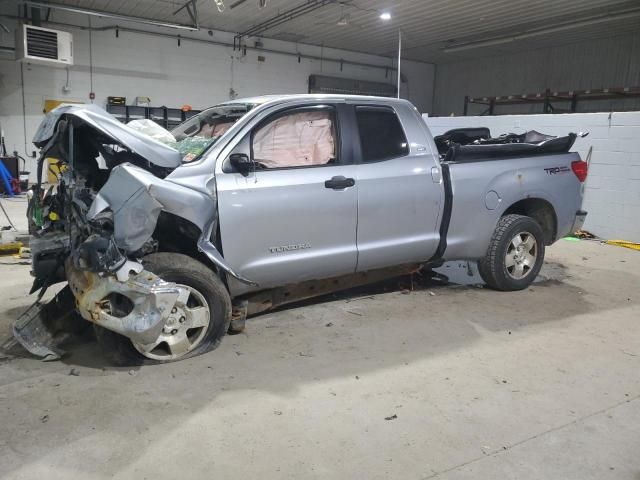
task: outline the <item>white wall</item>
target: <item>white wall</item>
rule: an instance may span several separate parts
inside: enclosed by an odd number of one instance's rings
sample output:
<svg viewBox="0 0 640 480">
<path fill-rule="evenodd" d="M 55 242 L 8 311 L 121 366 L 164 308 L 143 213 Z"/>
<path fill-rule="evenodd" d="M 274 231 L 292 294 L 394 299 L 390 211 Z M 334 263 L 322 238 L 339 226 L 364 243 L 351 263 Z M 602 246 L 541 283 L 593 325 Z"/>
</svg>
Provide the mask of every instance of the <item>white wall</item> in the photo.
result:
<svg viewBox="0 0 640 480">
<path fill-rule="evenodd" d="M 480 57 L 470 60 L 447 64 L 437 65 L 434 113 L 438 115 L 462 114 L 465 95 L 480 97 L 487 96 L 501 96 L 543 92 L 547 88 L 557 91 L 582 90 L 594 88 L 640 86 L 640 33 L 538 49 L 514 54 L 505 54 L 493 57 Z M 578 112 L 601 111 L 640 110 L 640 98 L 624 100 L 578 102 Z M 496 107 L 496 113 L 538 113 L 542 111 L 542 104 Z M 480 115 L 485 106 L 474 105 L 468 114 Z M 557 103 L 558 107 L 569 108 L 568 102 Z"/>
<path fill-rule="evenodd" d="M 619 113 L 600 113 L 545 115 L 513 115 L 470 117 L 424 117 L 434 136 L 453 128 L 485 126 L 489 127 L 493 136 L 511 132 L 520 133 L 530 130 L 536 130 L 542 133 L 561 136 L 571 132 L 589 132 L 589 136 L 577 140 L 573 150 L 579 152 L 584 160 L 591 146 L 593 148 L 583 207 L 589 213 L 584 229 L 607 239 L 624 239 L 640 243 L 640 112 L 623 112 Z"/>
<path fill-rule="evenodd" d="M 296 56 L 249 50 L 245 57 L 225 46 L 192 42 L 184 37 L 232 43 L 233 35 L 217 31 L 210 37 L 206 32 L 184 33 L 180 48 L 176 39 L 120 31 L 118 39 L 114 31 L 92 32 L 93 87 L 89 70 L 89 31 L 65 27 L 45 25 L 54 28 L 70 31 L 74 34 L 75 65 L 69 69 L 69 93 L 63 92 L 67 73 L 65 69 L 17 63 L 11 54 L 0 54 L 0 122 L 5 133 L 7 149 L 23 155 L 34 150 L 31 140 L 41 118 L 45 99 L 61 99 L 89 102 L 89 91 L 96 93 L 95 103 L 104 107 L 108 95 L 125 96 L 130 104 L 136 96 L 149 96 L 153 105 L 175 107 L 189 104 L 195 109 L 201 109 L 229 99 L 230 87 L 241 97 L 277 93 L 307 93 L 310 73 L 392 83 L 395 76 L 390 71 L 387 77 L 384 69 L 350 65 L 349 61 L 392 67 L 392 59 L 376 56 L 265 39 L 264 48 L 346 60 L 342 70 L 337 62 L 302 59 L 299 64 Z M 403 85 L 402 96 L 411 100 L 423 111 L 430 111 L 433 91 L 434 65 L 405 61 L 402 72 L 408 77 L 408 84 Z M 77 16 L 63 17 L 53 12 L 53 21 L 68 23 L 72 22 L 86 24 L 86 18 Z M 0 45 L 14 45 L 13 33 L 0 33 Z M 112 24 L 95 18 L 91 21 L 94 28 Z M 16 24 L 3 19 L 4 23 L 13 30 Z M 24 92 L 26 117 L 23 117 L 22 97 Z M 34 172 L 34 161 L 29 159 L 28 169 Z M 21 65 L 24 73 L 24 91 L 21 84 Z M 160 31 L 177 35 L 178 31 L 165 29 Z M 258 62 L 257 55 L 264 55 L 266 62 Z M 141 25 L 128 25 L 132 28 L 141 29 Z M 26 119 L 26 143 L 23 123 Z M 121 28 L 128 26 L 120 21 Z"/>
</svg>

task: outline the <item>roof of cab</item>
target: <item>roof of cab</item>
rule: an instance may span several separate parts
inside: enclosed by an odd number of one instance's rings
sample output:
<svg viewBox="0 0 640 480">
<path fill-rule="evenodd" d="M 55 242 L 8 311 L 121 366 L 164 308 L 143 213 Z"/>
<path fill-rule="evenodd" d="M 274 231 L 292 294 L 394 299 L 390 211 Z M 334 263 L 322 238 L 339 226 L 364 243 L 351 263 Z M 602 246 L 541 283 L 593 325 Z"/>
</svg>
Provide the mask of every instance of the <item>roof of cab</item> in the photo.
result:
<svg viewBox="0 0 640 480">
<path fill-rule="evenodd" d="M 365 96 L 357 95 L 324 94 L 283 94 L 279 95 L 267 95 L 234 99 L 223 104 L 246 104 L 263 105 L 269 103 L 276 103 L 291 100 L 315 99 L 320 100 L 348 100 L 368 102 L 374 101 L 381 102 L 388 104 L 397 103 L 409 103 L 407 100 L 390 97 Z"/>
</svg>

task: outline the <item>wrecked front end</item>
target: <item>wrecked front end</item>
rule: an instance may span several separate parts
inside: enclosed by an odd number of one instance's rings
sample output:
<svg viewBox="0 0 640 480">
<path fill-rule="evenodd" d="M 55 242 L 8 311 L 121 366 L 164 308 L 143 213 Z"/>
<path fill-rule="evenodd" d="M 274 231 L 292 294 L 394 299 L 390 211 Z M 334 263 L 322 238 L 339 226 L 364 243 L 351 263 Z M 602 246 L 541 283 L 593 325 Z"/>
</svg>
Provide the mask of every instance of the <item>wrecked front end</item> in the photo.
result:
<svg viewBox="0 0 640 480">
<path fill-rule="evenodd" d="M 201 192 L 166 180 L 167 175 L 180 166 L 182 160 L 179 152 L 120 124 L 105 112 L 93 106 L 63 106 L 53 111 L 43 121 L 33 142 L 42 149 L 38 167 L 38 178 L 28 210 L 34 282 L 30 293 L 39 292 L 38 301 L 49 286 L 67 281 L 78 313 L 86 320 L 127 337 L 141 345 L 152 343 L 158 336 L 184 287 L 164 280 L 144 268 L 142 259 L 147 255 L 163 250 L 183 253 L 210 261 L 211 267 L 235 274 L 227 267 L 211 239 L 216 225 L 215 199 Z M 49 359 L 57 358 L 61 354 L 51 335 L 41 335 L 48 327 L 33 309 L 28 317 L 22 316 L 14 326 L 14 336 L 31 353 Z M 55 158 L 59 184 L 45 188 L 40 182 L 46 158 Z"/>
</svg>

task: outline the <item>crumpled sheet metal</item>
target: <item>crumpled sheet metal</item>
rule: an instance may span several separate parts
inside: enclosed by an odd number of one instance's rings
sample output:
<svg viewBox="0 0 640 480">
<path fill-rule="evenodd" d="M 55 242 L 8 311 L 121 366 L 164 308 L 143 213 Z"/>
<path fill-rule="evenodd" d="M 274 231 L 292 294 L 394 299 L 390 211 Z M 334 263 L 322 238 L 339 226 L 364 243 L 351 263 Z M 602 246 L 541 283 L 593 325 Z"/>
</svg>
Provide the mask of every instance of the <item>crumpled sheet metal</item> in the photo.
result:
<svg viewBox="0 0 640 480">
<path fill-rule="evenodd" d="M 82 332 L 84 321 L 77 319 L 75 311 L 75 300 L 69 288 L 65 287 L 56 294 L 49 302 L 43 303 L 39 299 L 24 312 L 20 316 L 14 323 L 12 327 L 13 338 L 30 353 L 40 358 L 44 361 L 50 361 L 59 359 L 64 355 L 63 344 L 71 334 Z"/>
<path fill-rule="evenodd" d="M 189 221 L 198 227 L 202 232 L 197 246 L 217 266 L 242 282 L 254 285 L 258 285 L 236 273 L 224 260 L 221 254 L 209 240 L 216 213 L 215 203 L 211 198 L 197 191 L 157 177 L 145 170 L 129 164 L 122 164 L 113 169 L 108 180 L 96 197 L 87 215 L 90 220 L 109 207 L 114 215 L 114 237 L 117 245 L 128 252 L 136 252 L 151 237 L 155 229 L 160 212 L 165 211 L 176 215 Z"/>
<path fill-rule="evenodd" d="M 47 114 L 40 124 L 32 141 L 37 147 L 42 147 L 48 140 L 52 138 L 59 120 L 64 116 L 74 117 L 112 139 L 114 144 L 118 144 L 123 146 L 150 162 L 161 167 L 176 168 L 182 164 L 182 156 L 177 150 L 123 124 L 103 109 L 93 104 L 73 105 L 65 104 L 56 108 Z"/>
<path fill-rule="evenodd" d="M 118 246 L 129 252 L 135 252 L 149 239 L 154 232 L 159 214 L 163 210 L 186 219 L 202 230 L 209 219 L 215 215 L 215 208 L 212 199 L 199 192 L 159 178 L 144 169 L 128 164 L 122 164 L 113 169 L 107 182 L 99 192 L 87 215 L 89 219 L 94 219 L 99 213 L 109 207 L 114 213 L 115 240 Z"/>
<path fill-rule="evenodd" d="M 59 349 L 54 339 L 54 334 L 46 326 L 42 318 L 44 305 L 39 302 L 35 302 L 19 317 L 13 325 L 12 330 L 14 339 L 31 354 L 42 359 L 44 361 L 51 361 L 60 359 L 63 355 L 63 351 Z"/>
<path fill-rule="evenodd" d="M 174 283 L 165 281 L 151 272 L 145 270 L 130 276 L 128 280 L 124 282 L 119 281 L 115 275 L 100 275 L 90 272 L 76 269 L 71 262 L 67 262 L 66 267 L 67 275 L 70 287 L 77 301 L 77 308 L 82 317 L 105 328 L 121 334 L 141 344 L 151 344 L 158 338 L 167 318 L 182 289 Z M 103 301 L 113 292 L 127 297 L 133 304 L 132 310 L 122 317 L 115 316 L 110 311 L 108 302 Z"/>
</svg>

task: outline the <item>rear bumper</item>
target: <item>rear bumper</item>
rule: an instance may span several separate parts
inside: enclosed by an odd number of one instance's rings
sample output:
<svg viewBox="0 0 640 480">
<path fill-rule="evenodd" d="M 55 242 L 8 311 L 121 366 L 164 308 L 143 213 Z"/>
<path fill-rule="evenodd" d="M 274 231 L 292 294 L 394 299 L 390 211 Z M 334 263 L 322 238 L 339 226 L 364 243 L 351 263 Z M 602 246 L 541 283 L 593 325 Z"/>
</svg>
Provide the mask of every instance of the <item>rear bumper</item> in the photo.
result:
<svg viewBox="0 0 640 480">
<path fill-rule="evenodd" d="M 577 231 L 582 229 L 588 213 L 587 212 L 582 210 L 578 210 L 576 213 L 575 219 L 570 233 L 574 233 Z"/>
</svg>

